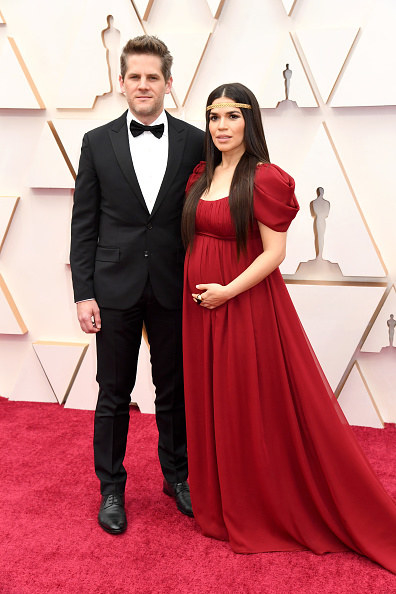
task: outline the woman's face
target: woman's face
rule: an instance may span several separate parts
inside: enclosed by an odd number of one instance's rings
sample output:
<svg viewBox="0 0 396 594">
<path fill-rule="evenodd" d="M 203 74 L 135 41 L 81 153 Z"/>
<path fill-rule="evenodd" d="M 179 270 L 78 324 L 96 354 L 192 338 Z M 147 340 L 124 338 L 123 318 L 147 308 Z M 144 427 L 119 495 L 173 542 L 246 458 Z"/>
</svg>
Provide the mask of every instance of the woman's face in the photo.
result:
<svg viewBox="0 0 396 594">
<path fill-rule="evenodd" d="M 221 97 L 213 101 L 214 106 L 211 110 L 209 116 L 209 129 L 213 142 L 217 149 L 223 152 L 227 152 L 231 151 L 242 155 L 245 151 L 244 135 L 245 125 L 245 121 L 240 108 L 234 107 L 216 107 L 216 104 L 229 103 L 234 103 L 234 100 L 227 97 Z"/>
</svg>

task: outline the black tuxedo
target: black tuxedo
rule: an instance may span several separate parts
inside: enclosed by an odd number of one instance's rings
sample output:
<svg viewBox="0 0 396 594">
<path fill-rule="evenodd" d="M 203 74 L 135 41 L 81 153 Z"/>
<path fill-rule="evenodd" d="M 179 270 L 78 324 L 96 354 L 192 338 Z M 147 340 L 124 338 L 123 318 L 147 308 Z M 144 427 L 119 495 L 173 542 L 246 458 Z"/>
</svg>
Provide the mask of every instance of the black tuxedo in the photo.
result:
<svg viewBox="0 0 396 594">
<path fill-rule="evenodd" d="M 187 477 L 181 346 L 181 309 L 184 253 L 180 233 L 180 223 L 186 183 L 189 175 L 203 155 L 203 132 L 192 126 L 167 114 L 168 122 L 169 148 L 167 168 L 153 210 L 149 213 L 138 183 L 131 158 L 125 113 L 119 118 L 84 135 L 75 191 L 72 221 L 71 264 L 75 301 L 95 298 L 100 308 L 103 329 L 97 334 L 99 398 L 95 416 L 95 463 L 103 495 L 113 491 L 122 492 L 125 486 L 126 474 L 122 464 L 125 450 L 129 418 L 129 396 L 135 381 L 137 360 L 143 321 L 146 326 L 149 338 L 154 382 L 156 389 L 156 417 L 159 430 L 159 456 L 164 475 L 171 482 L 180 482 Z"/>
<path fill-rule="evenodd" d="M 184 255 L 180 234 L 180 222 L 186 182 L 193 168 L 202 157 L 203 137 L 202 131 L 167 114 L 169 129 L 169 153 L 167 169 L 152 214 L 148 211 L 134 171 L 130 153 L 125 113 L 119 119 L 89 132 L 84 137 L 76 185 L 72 227 L 71 262 L 75 300 L 79 301 L 95 297 L 100 307 L 125 309 L 135 304 L 142 292 L 149 274 L 155 295 L 160 303 L 166 308 L 180 307 L 182 296 L 182 282 Z"/>
</svg>

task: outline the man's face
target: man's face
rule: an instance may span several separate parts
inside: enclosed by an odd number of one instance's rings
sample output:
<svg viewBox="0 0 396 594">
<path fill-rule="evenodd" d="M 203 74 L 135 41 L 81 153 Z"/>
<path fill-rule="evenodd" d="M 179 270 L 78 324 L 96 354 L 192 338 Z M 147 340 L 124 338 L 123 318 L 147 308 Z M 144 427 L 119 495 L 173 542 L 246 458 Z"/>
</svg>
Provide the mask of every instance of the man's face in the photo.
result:
<svg viewBox="0 0 396 594">
<path fill-rule="evenodd" d="M 144 124 L 149 125 L 157 119 L 164 107 L 164 95 L 170 93 L 172 82 L 172 77 L 166 82 L 161 70 L 161 61 L 160 57 L 150 54 L 130 54 L 127 59 L 127 69 L 124 78 L 119 77 L 121 90 L 125 95 L 131 112 Z"/>
</svg>

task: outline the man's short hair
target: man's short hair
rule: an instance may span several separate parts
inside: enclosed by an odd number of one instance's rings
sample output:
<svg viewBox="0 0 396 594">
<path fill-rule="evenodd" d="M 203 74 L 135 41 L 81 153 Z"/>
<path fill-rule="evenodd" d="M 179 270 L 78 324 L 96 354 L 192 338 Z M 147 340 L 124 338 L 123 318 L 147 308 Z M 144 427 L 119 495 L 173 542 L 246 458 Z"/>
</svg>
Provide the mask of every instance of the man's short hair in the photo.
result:
<svg viewBox="0 0 396 594">
<path fill-rule="evenodd" d="M 122 80 L 123 80 L 127 70 L 127 59 L 129 55 L 136 54 L 149 54 L 158 56 L 161 60 L 161 70 L 166 83 L 171 76 L 171 69 L 173 61 L 173 58 L 164 42 L 163 42 L 155 36 L 146 35 L 142 35 L 129 40 L 124 47 L 120 59 L 120 68 Z"/>
</svg>

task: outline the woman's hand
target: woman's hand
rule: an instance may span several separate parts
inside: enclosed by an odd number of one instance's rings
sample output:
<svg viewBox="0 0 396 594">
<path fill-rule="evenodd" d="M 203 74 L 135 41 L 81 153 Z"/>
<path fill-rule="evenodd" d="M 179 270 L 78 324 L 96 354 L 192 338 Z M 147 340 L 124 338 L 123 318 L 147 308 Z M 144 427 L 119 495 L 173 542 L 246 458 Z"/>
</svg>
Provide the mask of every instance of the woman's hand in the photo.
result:
<svg viewBox="0 0 396 594">
<path fill-rule="evenodd" d="M 200 293 L 193 293 L 192 296 L 195 302 L 208 309 L 213 309 L 222 305 L 229 300 L 231 296 L 226 286 L 221 285 L 216 283 L 210 283 L 206 284 L 200 284 L 196 286 L 199 292 Z"/>
</svg>

